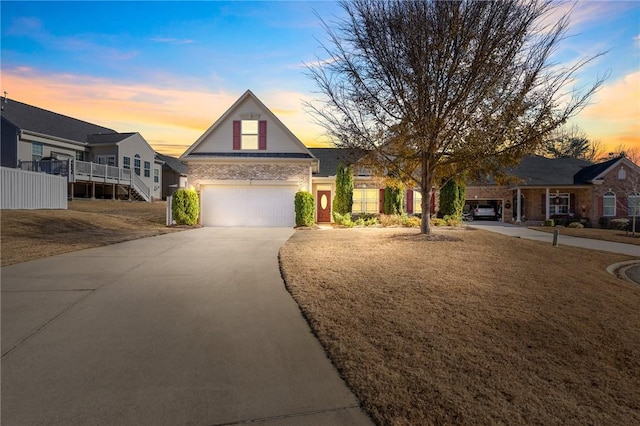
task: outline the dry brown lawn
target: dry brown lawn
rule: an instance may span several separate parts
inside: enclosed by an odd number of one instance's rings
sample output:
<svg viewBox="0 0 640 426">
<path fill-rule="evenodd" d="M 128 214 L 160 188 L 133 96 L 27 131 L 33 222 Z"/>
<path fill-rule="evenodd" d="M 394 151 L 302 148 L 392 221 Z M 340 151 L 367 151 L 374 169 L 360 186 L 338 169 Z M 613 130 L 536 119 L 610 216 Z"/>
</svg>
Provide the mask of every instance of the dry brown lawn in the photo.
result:
<svg viewBox="0 0 640 426">
<path fill-rule="evenodd" d="M 435 230 L 439 234 L 461 239 L 457 241 L 430 241 L 411 229 L 339 229 L 323 231 L 299 231 L 281 248 L 281 265 L 287 286 L 337 368 L 378 425 L 453 424 L 598 424 L 623 425 L 640 424 L 640 288 L 607 274 L 606 266 L 630 257 L 563 246 L 559 249 L 539 242 L 503 236 L 479 230 Z"/>
<path fill-rule="evenodd" d="M 1 265 L 4 266 L 58 254 L 162 234 L 181 230 L 186 228 L 165 226 L 165 215 L 166 203 L 160 200 L 153 203 L 104 200 L 75 200 L 68 203 L 68 210 L 4 210 L 0 212 L 0 251 Z"/>
<path fill-rule="evenodd" d="M 630 232 L 626 233 L 625 231 L 594 228 L 585 228 L 579 229 L 563 227 L 559 229 L 561 235 L 563 235 L 608 241 L 624 243 L 640 245 L 640 225 L 638 225 L 638 229 L 634 238 Z M 555 227 L 529 226 L 530 229 L 538 230 L 544 232 L 553 233 Z"/>
</svg>

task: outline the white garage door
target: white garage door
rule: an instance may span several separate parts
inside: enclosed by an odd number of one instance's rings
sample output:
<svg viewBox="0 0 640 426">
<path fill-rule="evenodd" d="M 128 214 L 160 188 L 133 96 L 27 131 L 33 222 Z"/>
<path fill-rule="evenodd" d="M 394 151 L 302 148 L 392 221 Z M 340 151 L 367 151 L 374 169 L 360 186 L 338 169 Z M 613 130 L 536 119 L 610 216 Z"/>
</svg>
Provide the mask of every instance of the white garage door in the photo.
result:
<svg viewBox="0 0 640 426">
<path fill-rule="evenodd" d="M 284 186 L 271 186 L 263 185 L 237 186 L 205 185 L 202 189 L 202 221 L 204 226 L 241 227 L 293 227 L 295 223 L 295 215 L 294 200 L 298 185 Z"/>
</svg>

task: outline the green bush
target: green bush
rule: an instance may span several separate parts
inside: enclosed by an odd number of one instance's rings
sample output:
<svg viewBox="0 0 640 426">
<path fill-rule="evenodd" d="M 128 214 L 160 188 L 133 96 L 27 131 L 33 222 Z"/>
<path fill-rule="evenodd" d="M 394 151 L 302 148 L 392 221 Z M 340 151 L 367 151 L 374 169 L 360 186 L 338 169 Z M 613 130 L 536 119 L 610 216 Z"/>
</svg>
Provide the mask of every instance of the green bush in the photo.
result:
<svg viewBox="0 0 640 426">
<path fill-rule="evenodd" d="M 340 226 L 351 227 L 355 226 L 355 224 L 352 220 L 351 215 L 351 213 L 349 213 L 341 214 L 335 211 L 333 213 L 334 222 Z"/>
<path fill-rule="evenodd" d="M 179 225 L 187 225 L 191 226 L 197 223 L 199 215 L 199 199 L 196 191 L 187 189 L 177 189 L 172 197 L 172 219 Z"/>
<path fill-rule="evenodd" d="M 432 218 L 431 221 L 431 225 L 436 227 L 447 226 L 447 222 L 443 219 L 439 218 Z"/>
<path fill-rule="evenodd" d="M 403 216 L 402 219 L 402 225 L 406 227 L 420 227 L 421 225 L 421 218 L 416 216 L 406 217 L 408 216 Z"/>
<path fill-rule="evenodd" d="M 304 191 L 300 191 L 296 193 L 294 202 L 295 206 L 295 220 L 296 226 L 314 226 L 314 207 L 315 203 L 314 198 L 309 192 Z"/>
<path fill-rule="evenodd" d="M 555 225 L 554 219 L 544 220 L 544 226 L 547 227 L 554 227 Z"/>
<path fill-rule="evenodd" d="M 580 229 L 584 228 L 584 225 L 579 222 L 573 222 L 566 226 L 569 228 L 573 228 Z"/>
</svg>

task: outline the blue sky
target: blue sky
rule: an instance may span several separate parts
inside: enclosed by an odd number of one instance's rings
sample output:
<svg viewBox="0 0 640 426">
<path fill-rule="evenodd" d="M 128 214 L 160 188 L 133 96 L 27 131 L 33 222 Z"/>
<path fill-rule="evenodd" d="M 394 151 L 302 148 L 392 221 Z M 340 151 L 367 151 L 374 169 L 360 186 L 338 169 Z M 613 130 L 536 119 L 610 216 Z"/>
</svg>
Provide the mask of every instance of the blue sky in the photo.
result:
<svg viewBox="0 0 640 426">
<path fill-rule="evenodd" d="M 138 131 L 160 152 L 179 155 L 192 143 L 247 89 L 251 89 L 308 146 L 323 144 L 322 130 L 302 108 L 302 101 L 313 99 L 316 86 L 304 73 L 303 63 L 324 57 L 319 43 L 327 38 L 314 11 L 327 20 L 343 12 L 334 2 L 47 2 L 1 2 L 1 89 L 14 99 L 125 132 Z M 583 85 L 606 73 L 612 74 L 592 104 L 574 120 L 593 138 L 608 144 L 640 145 L 640 2 L 608 2 L 580 1 L 575 5 L 569 36 L 557 53 L 557 59 L 564 62 L 605 50 L 610 52 L 585 68 L 577 83 Z"/>
</svg>

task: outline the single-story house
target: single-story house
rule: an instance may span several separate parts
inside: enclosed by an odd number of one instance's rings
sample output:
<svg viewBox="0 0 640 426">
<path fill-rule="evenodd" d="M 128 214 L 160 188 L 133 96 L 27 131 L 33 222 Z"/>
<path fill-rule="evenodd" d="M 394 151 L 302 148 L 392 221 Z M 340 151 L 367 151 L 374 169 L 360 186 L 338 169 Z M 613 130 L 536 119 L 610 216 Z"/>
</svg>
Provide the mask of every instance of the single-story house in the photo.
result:
<svg viewBox="0 0 640 426">
<path fill-rule="evenodd" d="M 1 104 L 1 165 L 5 167 L 59 174 L 68 176 L 68 197 L 115 198 L 126 197 L 149 201 L 162 196 L 162 161 L 156 158 L 154 150 L 139 133 L 119 133 L 111 129 L 90 123 L 3 97 Z"/>
<path fill-rule="evenodd" d="M 640 167 L 624 157 L 615 158 L 596 164 L 572 158 L 551 159 L 538 156 L 528 156 L 523 158 L 519 165 L 509 170 L 508 174 L 513 177 L 512 183 L 500 185 L 490 181 L 484 184 L 473 183 L 466 187 L 467 204 L 491 204 L 502 211 L 503 220 L 515 222 L 539 222 L 556 217 L 572 217 L 588 221 L 596 227 L 602 218 L 615 218 L 628 217 L 634 214 L 633 208 L 640 200 Z"/>
</svg>

